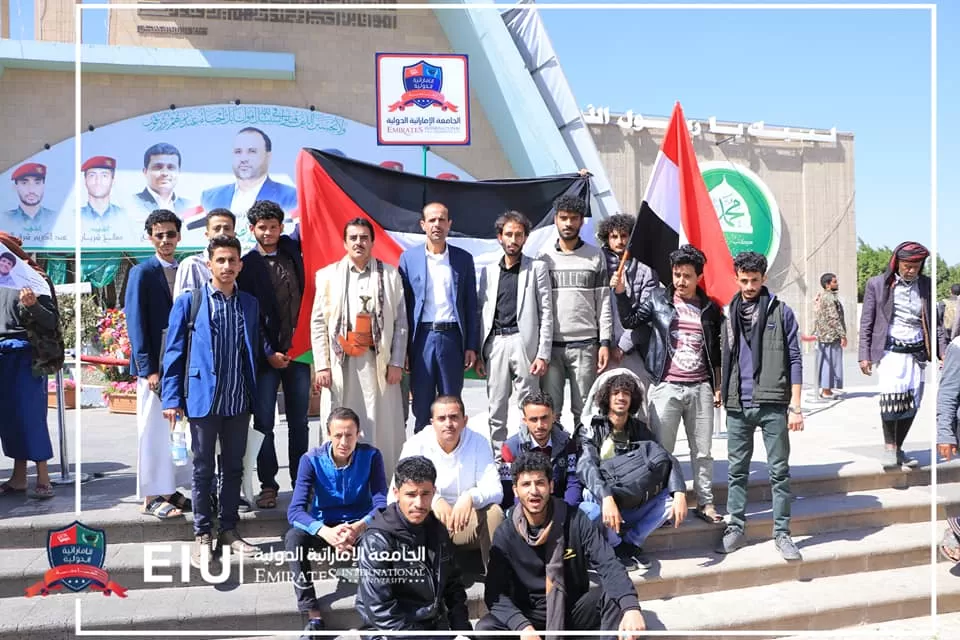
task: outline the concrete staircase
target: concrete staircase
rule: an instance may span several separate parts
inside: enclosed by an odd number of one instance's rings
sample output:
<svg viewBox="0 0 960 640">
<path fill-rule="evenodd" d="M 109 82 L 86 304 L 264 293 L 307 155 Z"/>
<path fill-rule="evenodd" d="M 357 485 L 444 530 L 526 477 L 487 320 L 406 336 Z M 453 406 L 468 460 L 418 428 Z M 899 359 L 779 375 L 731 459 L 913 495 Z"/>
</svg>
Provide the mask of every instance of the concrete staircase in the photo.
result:
<svg viewBox="0 0 960 640">
<path fill-rule="evenodd" d="M 655 563 L 647 569 L 633 572 L 648 628 L 678 631 L 743 630 L 797 631 L 846 628 L 930 616 L 930 586 L 936 577 L 940 612 L 960 612 L 960 581 L 948 563 L 931 564 L 931 541 L 942 533 L 942 522 L 930 524 L 932 489 L 929 468 L 893 473 L 858 465 L 852 469 L 805 475 L 794 480 L 793 533 L 804 555 L 804 563 L 789 564 L 781 560 L 771 541 L 772 517 L 766 476 L 750 484 L 747 535 L 752 544 L 726 558 L 712 551 L 722 529 L 691 517 L 677 529 L 663 528 L 654 533 L 644 547 Z M 290 583 L 270 581 L 288 568 L 245 561 L 242 583 L 238 566 L 223 585 L 205 585 L 196 570 L 189 570 L 185 584 L 180 579 L 179 541 L 189 541 L 191 530 L 185 521 L 163 522 L 136 514 L 131 504 L 84 512 L 80 520 L 89 526 L 107 530 L 106 568 L 112 580 L 129 589 L 126 599 L 94 593 L 24 598 L 24 588 L 38 581 L 49 566 L 46 555 L 47 531 L 71 521 L 63 515 L 0 519 L 0 637 L 40 639 L 74 638 L 76 606 L 84 630 L 189 630 L 228 634 L 232 630 L 282 631 L 302 628 Z M 359 625 L 352 586 L 331 579 L 317 583 L 329 628 L 350 629 Z M 282 549 L 281 538 L 287 527 L 283 500 L 277 509 L 242 514 L 241 533 L 267 551 Z M 960 464 L 954 463 L 939 467 L 937 520 L 960 509 Z M 172 545 L 174 566 L 157 570 L 173 579 L 159 584 L 144 581 L 144 543 Z M 468 591 L 471 618 L 484 614 L 482 582 L 471 578 Z M 725 502 L 725 485 L 715 488 L 718 505 Z M 931 627 L 929 619 L 914 630 L 921 633 Z"/>
</svg>

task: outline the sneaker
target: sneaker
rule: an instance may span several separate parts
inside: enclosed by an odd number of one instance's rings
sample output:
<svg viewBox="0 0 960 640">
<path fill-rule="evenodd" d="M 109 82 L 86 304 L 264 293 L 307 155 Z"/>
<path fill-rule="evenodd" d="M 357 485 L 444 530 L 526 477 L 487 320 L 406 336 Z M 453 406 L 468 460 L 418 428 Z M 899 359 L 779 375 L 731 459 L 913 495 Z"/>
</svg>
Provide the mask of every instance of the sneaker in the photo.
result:
<svg viewBox="0 0 960 640">
<path fill-rule="evenodd" d="M 789 561 L 802 561 L 802 556 L 799 550 L 789 534 L 784 533 L 776 534 L 775 541 L 775 545 L 784 560 Z"/>
<path fill-rule="evenodd" d="M 315 631 L 323 631 L 327 629 L 322 619 L 318 618 L 311 618 L 303 630 L 306 632 Z M 302 635 L 299 640 L 311 640 L 319 636 Z"/>
<path fill-rule="evenodd" d="M 233 553 L 246 556 L 252 556 L 259 553 L 259 548 L 246 542 L 234 529 L 221 532 L 218 539 L 219 547 L 229 546 Z"/>
<path fill-rule="evenodd" d="M 745 538 L 743 530 L 739 527 L 731 525 L 725 528 L 720 543 L 715 549 L 717 553 L 727 554 L 737 550 L 745 545 Z"/>
<path fill-rule="evenodd" d="M 241 497 L 239 501 L 238 508 L 238 512 L 242 513 L 251 511 L 252 505 L 245 498 Z"/>
<path fill-rule="evenodd" d="M 205 563 L 213 571 L 212 564 L 216 562 L 213 551 L 212 538 L 211 533 L 204 533 L 196 536 L 191 554 L 190 561 L 191 566 L 198 569 Z"/>
<path fill-rule="evenodd" d="M 905 470 L 917 468 L 919 466 L 919 462 L 917 459 L 907 456 L 902 449 L 897 449 L 897 460 L 901 467 Z"/>
<path fill-rule="evenodd" d="M 622 565 L 628 572 L 639 568 L 639 564 L 636 557 L 639 548 L 623 540 L 619 545 L 615 547 L 615 555 Z"/>
<path fill-rule="evenodd" d="M 885 448 L 881 460 L 884 469 L 892 469 L 900 466 L 898 458 L 898 451 L 895 449 Z"/>
</svg>

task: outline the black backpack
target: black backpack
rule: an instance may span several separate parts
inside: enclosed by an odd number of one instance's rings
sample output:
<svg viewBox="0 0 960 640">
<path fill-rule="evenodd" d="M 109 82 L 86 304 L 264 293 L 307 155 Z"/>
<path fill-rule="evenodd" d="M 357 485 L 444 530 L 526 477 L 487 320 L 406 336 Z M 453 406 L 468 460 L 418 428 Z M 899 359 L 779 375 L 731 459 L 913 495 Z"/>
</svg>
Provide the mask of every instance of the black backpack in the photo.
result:
<svg viewBox="0 0 960 640">
<path fill-rule="evenodd" d="M 601 462 L 599 472 L 612 493 L 620 510 L 637 508 L 656 496 L 666 487 L 672 468 L 671 455 L 658 443 L 649 439 L 633 443 L 637 448 Z"/>
<path fill-rule="evenodd" d="M 190 356 L 192 343 L 192 336 L 194 332 L 196 319 L 198 315 L 202 300 L 203 289 L 199 288 L 190 291 L 191 295 L 191 302 L 189 312 L 189 318 L 187 326 L 187 332 L 185 340 L 185 371 L 189 369 Z M 184 400 L 188 397 L 189 389 L 189 375 L 183 375 L 183 396 Z M 167 346 L 167 327 L 162 330 L 161 342 L 164 346 L 164 352 Z M 162 357 L 161 360 L 161 379 L 163 374 L 162 367 Z"/>
</svg>

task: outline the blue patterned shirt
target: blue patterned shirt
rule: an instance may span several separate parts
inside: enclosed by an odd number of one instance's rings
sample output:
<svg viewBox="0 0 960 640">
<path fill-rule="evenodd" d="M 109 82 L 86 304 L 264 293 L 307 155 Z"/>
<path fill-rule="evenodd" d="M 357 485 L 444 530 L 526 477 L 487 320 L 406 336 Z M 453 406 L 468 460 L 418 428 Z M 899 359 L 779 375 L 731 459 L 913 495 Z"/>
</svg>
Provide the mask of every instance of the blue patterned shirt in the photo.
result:
<svg viewBox="0 0 960 640">
<path fill-rule="evenodd" d="M 211 312 L 211 334 L 217 384 L 211 414 L 228 418 L 250 411 L 250 392 L 242 372 L 248 356 L 245 335 L 244 317 L 238 289 L 229 298 L 208 282 L 207 291 Z"/>
</svg>

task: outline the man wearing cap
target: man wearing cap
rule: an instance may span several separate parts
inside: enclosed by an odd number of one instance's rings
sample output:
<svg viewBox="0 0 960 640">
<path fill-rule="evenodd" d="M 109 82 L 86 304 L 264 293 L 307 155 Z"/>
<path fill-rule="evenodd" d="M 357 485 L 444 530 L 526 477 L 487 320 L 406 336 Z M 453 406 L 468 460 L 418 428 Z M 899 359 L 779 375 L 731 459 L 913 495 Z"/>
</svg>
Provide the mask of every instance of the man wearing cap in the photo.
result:
<svg viewBox="0 0 960 640">
<path fill-rule="evenodd" d="M 88 196 L 88 203 L 81 208 L 81 216 L 84 228 L 97 229 L 94 237 L 122 239 L 126 240 L 127 223 L 126 212 L 123 208 L 111 202 L 110 198 L 116 169 L 116 159 L 106 156 L 95 156 L 88 159 L 81 167 Z M 90 239 L 85 235 L 85 240 Z"/>
<path fill-rule="evenodd" d="M 57 212 L 41 205 L 45 189 L 46 166 L 39 163 L 26 163 L 17 168 L 11 176 L 19 201 L 19 205 L 5 213 L 0 226 L 10 234 L 22 237 L 25 232 L 40 235 L 42 231 L 51 229 L 55 224 Z M 33 238 L 23 238 L 28 241 Z"/>
</svg>

